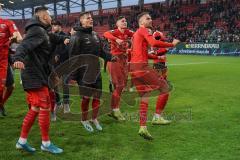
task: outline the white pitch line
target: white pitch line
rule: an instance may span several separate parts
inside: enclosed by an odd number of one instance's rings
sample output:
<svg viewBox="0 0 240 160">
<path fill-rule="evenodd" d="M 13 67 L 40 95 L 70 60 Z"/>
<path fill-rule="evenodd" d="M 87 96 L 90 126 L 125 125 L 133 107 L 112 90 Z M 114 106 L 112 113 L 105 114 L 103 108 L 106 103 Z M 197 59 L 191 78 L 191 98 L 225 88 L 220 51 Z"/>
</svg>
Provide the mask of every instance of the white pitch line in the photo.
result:
<svg viewBox="0 0 240 160">
<path fill-rule="evenodd" d="M 193 63 L 194 62 L 190 63 L 181 63 L 177 64 L 179 63 L 173 64 L 168 64 L 168 66 L 178 66 L 191 65 L 205 64 L 211 63 L 209 62 L 199 62 Z"/>
</svg>

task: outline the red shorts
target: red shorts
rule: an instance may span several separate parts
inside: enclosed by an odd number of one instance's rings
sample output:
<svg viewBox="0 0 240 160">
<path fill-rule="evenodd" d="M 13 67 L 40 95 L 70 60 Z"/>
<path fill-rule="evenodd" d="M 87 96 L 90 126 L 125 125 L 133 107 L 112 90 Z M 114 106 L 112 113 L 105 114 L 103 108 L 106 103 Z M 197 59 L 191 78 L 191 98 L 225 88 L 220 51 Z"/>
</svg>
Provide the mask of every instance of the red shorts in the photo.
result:
<svg viewBox="0 0 240 160">
<path fill-rule="evenodd" d="M 156 90 L 158 90 L 162 93 L 166 93 L 169 92 L 169 88 L 167 83 L 165 79 L 155 70 L 149 67 L 147 63 L 139 63 L 135 64 L 131 63 L 130 66 L 130 73 L 132 80 L 132 81 L 136 88 L 139 93 L 142 94 Z"/>
<path fill-rule="evenodd" d="M 127 57 L 128 59 L 127 55 L 125 55 L 121 54 L 123 55 L 118 55 L 118 57 L 117 62 L 108 62 L 108 67 L 107 65 L 110 76 L 111 74 L 111 79 L 114 86 L 115 87 L 120 86 L 125 87 L 126 85 L 128 74 L 128 68 Z"/>
<path fill-rule="evenodd" d="M 0 89 L 1 91 L 4 87 L 6 82 L 7 73 L 8 63 L 8 48 L 0 48 Z"/>
<path fill-rule="evenodd" d="M 44 87 L 37 89 L 35 89 L 27 90 L 27 102 L 29 106 L 31 106 L 43 108 L 47 109 L 49 108 L 50 110 L 51 106 L 51 101 L 49 88 L 44 86 Z"/>
</svg>

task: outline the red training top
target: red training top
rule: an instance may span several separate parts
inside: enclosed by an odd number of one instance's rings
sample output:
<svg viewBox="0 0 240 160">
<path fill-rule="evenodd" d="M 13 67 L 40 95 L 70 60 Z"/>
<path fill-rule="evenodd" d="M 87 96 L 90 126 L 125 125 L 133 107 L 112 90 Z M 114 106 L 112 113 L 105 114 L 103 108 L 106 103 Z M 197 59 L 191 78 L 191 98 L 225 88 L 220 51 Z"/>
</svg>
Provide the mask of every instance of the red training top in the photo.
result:
<svg viewBox="0 0 240 160">
<path fill-rule="evenodd" d="M 110 39 L 111 45 L 111 51 L 112 55 L 126 54 L 128 48 L 130 48 L 130 47 L 127 41 L 128 40 L 133 36 L 134 32 L 128 29 L 125 29 L 123 33 L 118 29 L 113 30 L 109 31 L 108 31 L 104 33 L 104 37 L 108 39 L 109 41 Z M 123 45 L 118 45 L 118 42 L 117 44 L 116 39 L 120 39 L 124 41 L 126 41 L 121 44 Z"/>
<path fill-rule="evenodd" d="M 9 38 L 13 36 L 13 33 L 18 31 L 17 27 L 16 26 L 13 21 L 7 20 L 3 20 L 5 19 L 0 18 L 0 47 L 9 47 L 10 43 L 10 42 Z"/>
<path fill-rule="evenodd" d="M 152 31 L 149 29 L 144 27 L 140 27 L 135 33 L 133 37 L 132 47 L 131 58 L 130 62 L 133 63 L 148 63 L 148 45 L 153 46 L 151 47 L 156 47 L 167 48 L 175 46 L 171 43 L 167 43 L 162 41 L 156 40 L 154 38 L 150 31 Z"/>
</svg>

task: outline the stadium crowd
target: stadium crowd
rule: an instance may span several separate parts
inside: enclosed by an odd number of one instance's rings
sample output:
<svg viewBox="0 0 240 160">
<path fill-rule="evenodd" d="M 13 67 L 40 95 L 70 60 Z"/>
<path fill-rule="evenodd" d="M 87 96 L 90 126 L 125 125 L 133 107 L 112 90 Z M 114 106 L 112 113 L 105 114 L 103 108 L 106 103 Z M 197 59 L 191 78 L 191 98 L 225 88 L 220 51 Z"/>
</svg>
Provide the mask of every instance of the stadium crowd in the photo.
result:
<svg viewBox="0 0 240 160">
<path fill-rule="evenodd" d="M 150 12 L 154 21 L 154 29 L 162 31 L 169 37 L 179 37 L 181 33 L 186 37 L 188 37 L 187 42 L 193 43 L 196 42 L 240 42 L 240 5 L 237 0 L 227 0 L 211 1 L 204 4 L 200 4 L 200 1 L 186 0 L 188 1 L 182 1 L 172 2 L 168 4 L 166 3 L 155 3 L 151 5 L 151 7 L 144 8 L 143 11 Z M 94 26 L 100 27 L 107 25 L 110 27 L 107 29 L 114 29 L 115 19 L 118 16 L 114 14 L 111 14 L 107 16 L 94 16 Z M 139 12 L 140 8 L 139 6 L 132 6 L 130 11 L 123 14 L 127 18 L 129 27 L 130 28 L 135 31 L 137 28 L 136 18 Z M 77 18 L 71 18 L 64 16 L 59 16 L 58 18 L 64 25 L 65 30 L 70 32 L 70 28 L 76 24 L 78 20 Z M 20 26 L 24 26 L 25 20 L 19 24 L 16 23 L 21 30 Z"/>
</svg>

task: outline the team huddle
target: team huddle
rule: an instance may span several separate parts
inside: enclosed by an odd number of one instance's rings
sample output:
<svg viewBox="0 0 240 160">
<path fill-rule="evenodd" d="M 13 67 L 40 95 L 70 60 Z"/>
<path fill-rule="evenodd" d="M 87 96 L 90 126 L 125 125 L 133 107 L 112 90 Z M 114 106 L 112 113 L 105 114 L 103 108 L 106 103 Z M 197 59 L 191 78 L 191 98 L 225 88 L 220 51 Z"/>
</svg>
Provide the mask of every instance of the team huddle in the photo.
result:
<svg viewBox="0 0 240 160">
<path fill-rule="evenodd" d="M 138 134 L 144 138 L 149 140 L 153 139 L 146 127 L 149 98 L 152 91 L 157 91 L 158 95 L 156 105 L 156 110 L 152 120 L 153 125 L 168 124 L 172 122 L 163 118 L 162 113 L 167 103 L 169 96 L 170 87 L 167 77 L 166 54 L 169 48 L 175 47 L 180 41 L 175 38 L 171 43 L 167 42 L 162 32 L 152 30 L 152 20 L 150 14 L 145 12 L 138 15 L 137 19 L 139 27 L 135 33 L 127 28 L 127 21 L 125 17 L 119 16 L 116 20 L 116 29 L 105 32 L 103 36 L 109 42 L 110 48 L 110 52 L 104 49 L 103 41 L 93 29 L 93 19 L 90 12 L 84 12 L 79 15 L 79 23 L 72 30 L 71 35 L 59 34 L 60 31 L 50 32 L 51 28 L 55 28 L 61 24 L 53 23 L 47 7 L 37 7 L 33 18 L 29 20 L 25 28 L 26 33 L 23 40 L 14 23 L 8 20 L 0 19 L 0 113 L 5 116 L 5 112 L 4 105 L 11 94 L 13 89 L 13 83 L 8 82 L 11 76 L 11 66 L 16 69 L 20 69 L 23 88 L 26 93 L 26 98 L 29 109 L 23 121 L 20 136 L 16 144 L 16 149 L 22 149 L 33 154 L 37 150 L 27 142 L 28 135 L 35 120 L 38 116 L 38 123 L 40 127 L 42 141 L 41 150 L 56 154 L 62 153 L 63 149 L 59 148 L 50 141 L 49 133 L 50 127 L 50 113 L 54 122 L 56 119 L 56 112 L 61 107 L 60 97 L 56 88 L 50 88 L 49 81 L 49 77 L 56 67 L 53 67 L 52 62 L 60 64 L 69 61 L 69 68 L 73 68 L 70 73 L 62 73 L 63 85 L 63 101 L 64 113 L 70 113 L 69 98 L 69 89 L 66 87 L 70 80 L 75 81 L 79 88 L 79 95 L 81 98 L 81 122 L 85 129 L 90 132 L 94 132 L 93 124 L 98 131 L 102 131 L 103 128 L 98 120 L 98 116 L 102 91 L 102 79 L 100 63 L 100 57 L 107 63 L 107 68 L 113 88 L 111 95 L 111 103 L 109 116 L 119 121 L 126 121 L 120 110 L 120 104 L 121 96 L 127 85 L 128 75 L 140 98 L 139 114 L 140 128 Z M 13 40 L 19 44 L 15 52 L 9 61 L 9 51 L 10 42 Z M 92 105 L 92 112 L 91 118 L 88 118 L 90 100 Z M 57 53 L 63 50 L 66 49 L 63 55 L 57 55 L 53 53 Z M 153 68 L 148 62 L 151 58 L 154 61 Z M 61 46 L 59 50 L 56 52 L 56 48 Z M 52 99 L 56 99 L 54 104 Z"/>
</svg>

